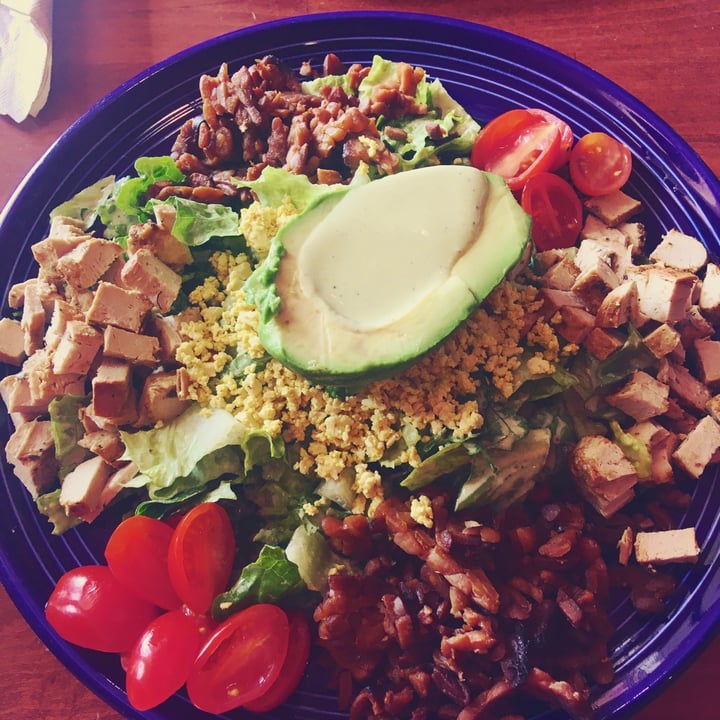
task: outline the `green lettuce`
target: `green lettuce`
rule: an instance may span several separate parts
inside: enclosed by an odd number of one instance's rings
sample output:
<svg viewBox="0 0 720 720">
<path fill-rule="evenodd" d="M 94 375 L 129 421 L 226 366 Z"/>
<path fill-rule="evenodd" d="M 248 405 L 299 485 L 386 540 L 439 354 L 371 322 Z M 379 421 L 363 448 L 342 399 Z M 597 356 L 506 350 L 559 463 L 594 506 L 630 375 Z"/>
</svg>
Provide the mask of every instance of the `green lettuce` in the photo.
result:
<svg viewBox="0 0 720 720">
<path fill-rule="evenodd" d="M 35 501 L 36 507 L 41 514 L 46 516 L 53 527 L 52 534 L 59 535 L 70 529 L 79 525 L 82 521 L 78 518 L 72 516 L 68 516 L 63 506 L 59 504 L 59 499 L 61 490 L 59 488 L 50 492 L 40 495 Z"/>
<path fill-rule="evenodd" d="M 133 461 L 138 466 L 139 475 L 131 481 L 130 486 L 137 487 L 147 486 L 151 497 L 163 497 L 196 487 L 229 472 L 242 472 L 243 462 L 241 447 L 246 434 L 244 426 L 230 413 L 222 409 L 204 410 L 199 406 L 193 405 L 176 419 L 160 427 L 138 432 L 120 431 L 126 449 L 122 459 Z"/>
<path fill-rule="evenodd" d="M 115 187 L 115 175 L 110 175 L 85 188 L 76 194 L 70 199 L 53 209 L 50 213 L 51 218 L 58 216 L 68 217 L 82 221 L 85 229 L 91 228 L 97 218 L 100 207 L 105 203 L 113 192 Z"/>
<path fill-rule="evenodd" d="M 236 211 L 225 205 L 210 203 L 204 203 L 173 196 L 161 203 L 172 205 L 175 209 L 175 219 L 171 232 L 176 239 L 191 247 L 203 245 L 214 237 L 223 238 L 239 236 L 239 217 Z M 160 203 L 157 201 L 151 201 L 151 207 Z"/>
<path fill-rule="evenodd" d="M 62 481 L 69 472 L 91 455 L 90 451 L 82 447 L 77 443 L 83 438 L 85 431 L 79 417 L 80 407 L 85 405 L 88 399 L 83 396 L 67 395 L 53 398 L 49 405 L 50 428 L 55 448 L 55 455 L 59 465 L 59 477 Z"/>
<path fill-rule="evenodd" d="M 228 591 L 219 595 L 213 603 L 212 614 L 215 619 L 220 621 L 244 608 L 257 603 L 278 603 L 307 589 L 300 575 L 297 565 L 290 561 L 281 547 L 267 545 L 262 548 L 256 561 L 245 566 L 238 580 Z"/>
<path fill-rule="evenodd" d="M 651 477 L 652 471 L 652 459 L 651 454 L 647 445 L 623 430 L 618 422 L 613 420 L 609 423 L 613 434 L 613 440 L 622 450 L 625 455 L 635 467 L 638 476 L 641 480 Z"/>
</svg>

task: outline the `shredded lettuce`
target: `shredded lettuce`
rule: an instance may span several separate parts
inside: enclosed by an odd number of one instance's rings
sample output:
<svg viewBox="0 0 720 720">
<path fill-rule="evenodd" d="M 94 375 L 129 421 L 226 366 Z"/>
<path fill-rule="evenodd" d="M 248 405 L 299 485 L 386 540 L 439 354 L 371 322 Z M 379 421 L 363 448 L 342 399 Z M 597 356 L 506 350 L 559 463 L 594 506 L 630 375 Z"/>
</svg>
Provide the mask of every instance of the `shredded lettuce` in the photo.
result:
<svg viewBox="0 0 720 720">
<path fill-rule="evenodd" d="M 613 420 L 610 425 L 614 441 L 622 450 L 625 455 L 635 467 L 638 476 L 641 480 L 651 477 L 652 473 L 652 459 L 650 451 L 646 444 L 624 431 L 618 422 Z"/>
<path fill-rule="evenodd" d="M 36 499 L 35 503 L 39 512 L 47 517 L 53 527 L 52 534 L 59 535 L 72 528 L 77 526 L 82 522 L 79 518 L 68 516 L 63 506 L 59 504 L 59 499 L 61 490 L 59 488 L 55 490 L 41 495 Z"/>
</svg>

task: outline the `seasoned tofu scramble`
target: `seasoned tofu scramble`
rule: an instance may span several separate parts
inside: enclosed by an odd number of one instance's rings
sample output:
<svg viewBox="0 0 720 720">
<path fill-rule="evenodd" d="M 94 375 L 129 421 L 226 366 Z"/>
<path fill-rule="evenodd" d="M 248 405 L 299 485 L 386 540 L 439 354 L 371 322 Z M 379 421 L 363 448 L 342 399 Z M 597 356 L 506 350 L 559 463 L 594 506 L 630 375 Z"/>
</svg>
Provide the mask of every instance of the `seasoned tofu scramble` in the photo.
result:
<svg viewBox="0 0 720 720">
<path fill-rule="evenodd" d="M 560 707 L 576 718 L 590 717 L 593 692 L 612 681 L 610 607 L 625 593 L 639 612 L 663 612 L 675 588 L 675 564 L 697 562 L 700 552 L 694 528 L 678 526 L 697 479 L 720 458 L 720 268 L 699 240 L 672 228 L 659 238 L 645 238 L 642 205 L 622 188 L 594 194 L 572 190 L 580 211 L 571 242 L 550 242 L 517 177 L 479 160 L 483 128 L 422 69 L 376 57 L 371 65 L 346 68 L 330 54 L 319 73 L 307 62 L 297 76 L 272 57 L 201 80 L 202 115 L 184 123 L 168 156 L 139 158 L 132 177 L 104 177 L 52 211 L 47 237 L 31 247 L 39 273 L 11 288 L 0 327 L 0 360 L 18 369 L 0 380 L 0 391 L 15 429 L 6 446 L 7 460 L 57 534 L 99 518 L 138 515 L 165 522 L 208 502 L 220 505 L 232 520 L 238 551 L 230 579 L 217 592 L 210 613 L 221 624 L 268 603 L 313 619 L 313 644 L 330 668 L 331 684 L 351 718 L 520 717 L 531 701 Z M 259 713 L 285 701 L 302 677 L 302 665 L 286 684 L 218 704 L 202 699 L 197 674 L 179 679 L 199 708 L 220 713 L 242 705 Z M 128 674 L 129 700 L 139 704 Z"/>
</svg>

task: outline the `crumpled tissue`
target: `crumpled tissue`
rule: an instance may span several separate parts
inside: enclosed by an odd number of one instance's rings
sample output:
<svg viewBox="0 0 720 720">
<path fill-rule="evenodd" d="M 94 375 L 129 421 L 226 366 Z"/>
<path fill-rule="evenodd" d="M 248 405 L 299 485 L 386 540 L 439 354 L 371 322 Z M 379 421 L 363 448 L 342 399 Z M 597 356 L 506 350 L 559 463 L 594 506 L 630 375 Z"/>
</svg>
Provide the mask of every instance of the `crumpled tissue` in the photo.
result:
<svg viewBox="0 0 720 720">
<path fill-rule="evenodd" d="M 52 0 L 0 0 L 0 114 L 9 115 L 15 122 L 21 122 L 29 116 L 35 117 L 47 101 L 50 85 L 52 58 Z"/>
</svg>

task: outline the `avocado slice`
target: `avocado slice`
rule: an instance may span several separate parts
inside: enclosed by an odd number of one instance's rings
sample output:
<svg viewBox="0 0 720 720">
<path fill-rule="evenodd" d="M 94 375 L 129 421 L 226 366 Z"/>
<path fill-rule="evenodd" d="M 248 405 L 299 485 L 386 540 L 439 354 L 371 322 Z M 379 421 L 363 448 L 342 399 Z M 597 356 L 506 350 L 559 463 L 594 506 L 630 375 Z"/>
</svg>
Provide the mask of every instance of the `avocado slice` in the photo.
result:
<svg viewBox="0 0 720 720">
<path fill-rule="evenodd" d="M 246 282 L 247 298 L 259 308 L 259 337 L 267 352 L 291 369 L 316 384 L 352 388 L 395 374 L 442 341 L 484 300 L 522 256 L 529 239 L 530 220 L 500 177 L 465 165 L 436 165 L 388 176 L 364 185 L 341 189 L 321 197 L 279 231 L 272 242 L 269 255 Z"/>
</svg>

